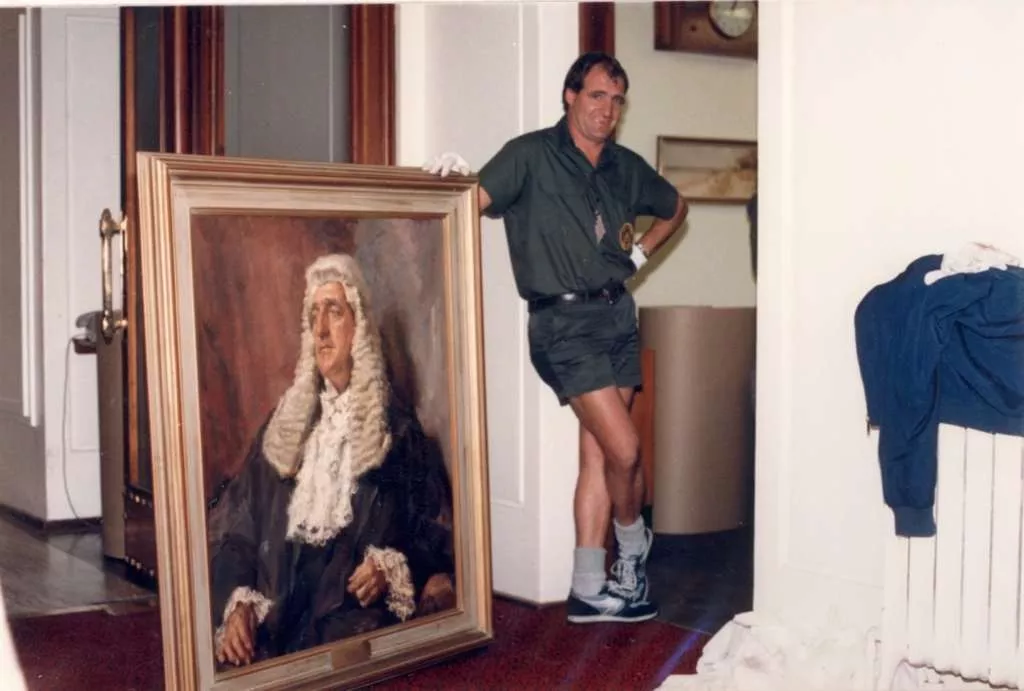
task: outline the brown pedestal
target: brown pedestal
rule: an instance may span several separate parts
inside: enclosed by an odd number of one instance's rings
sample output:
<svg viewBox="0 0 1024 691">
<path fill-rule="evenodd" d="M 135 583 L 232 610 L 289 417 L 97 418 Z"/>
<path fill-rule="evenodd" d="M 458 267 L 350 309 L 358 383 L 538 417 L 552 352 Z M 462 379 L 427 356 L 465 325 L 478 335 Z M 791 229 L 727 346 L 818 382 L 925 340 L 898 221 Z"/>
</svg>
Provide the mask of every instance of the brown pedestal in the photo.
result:
<svg viewBox="0 0 1024 691">
<path fill-rule="evenodd" d="M 653 520 L 656 533 L 690 534 L 735 529 L 750 520 L 753 471 L 753 381 L 756 323 L 755 308 L 722 308 L 676 306 L 640 308 L 641 347 L 653 350 L 656 363 L 654 406 Z"/>
</svg>

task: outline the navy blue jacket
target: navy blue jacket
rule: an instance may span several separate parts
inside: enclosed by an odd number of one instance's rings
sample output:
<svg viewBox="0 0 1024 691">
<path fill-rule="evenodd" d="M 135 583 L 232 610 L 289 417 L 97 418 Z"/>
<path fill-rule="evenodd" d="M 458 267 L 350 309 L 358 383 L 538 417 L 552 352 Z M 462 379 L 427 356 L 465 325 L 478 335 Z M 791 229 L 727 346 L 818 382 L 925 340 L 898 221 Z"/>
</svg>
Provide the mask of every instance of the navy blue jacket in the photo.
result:
<svg viewBox="0 0 1024 691">
<path fill-rule="evenodd" d="M 994 433 L 1024 435 L 1024 269 L 1013 267 L 945 277 L 928 287 L 923 280 L 926 273 L 941 267 L 942 255 L 926 255 L 914 261 L 896 278 L 871 290 L 858 305 L 855 315 L 856 345 L 870 423 L 879 428 L 879 452 L 884 500 L 894 513 L 896 534 L 909 537 L 935 535 L 933 506 L 936 479 L 938 423 L 942 422 Z"/>
</svg>

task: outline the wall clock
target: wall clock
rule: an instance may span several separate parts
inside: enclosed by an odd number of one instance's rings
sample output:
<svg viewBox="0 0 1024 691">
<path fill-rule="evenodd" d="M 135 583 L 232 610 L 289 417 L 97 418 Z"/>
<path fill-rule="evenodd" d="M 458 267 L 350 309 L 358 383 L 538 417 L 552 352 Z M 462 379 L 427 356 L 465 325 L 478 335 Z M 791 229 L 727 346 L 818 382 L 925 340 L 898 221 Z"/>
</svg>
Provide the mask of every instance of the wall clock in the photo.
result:
<svg viewBox="0 0 1024 691">
<path fill-rule="evenodd" d="M 756 16 L 756 3 L 752 1 L 732 0 L 727 1 L 719 0 L 710 4 L 709 9 L 709 17 L 714 27 L 728 39 L 735 39 L 742 36 L 752 29 Z"/>
<path fill-rule="evenodd" d="M 703 53 L 757 59 L 757 2 L 752 0 L 719 0 L 712 2 L 655 2 L 655 50 Z"/>
</svg>

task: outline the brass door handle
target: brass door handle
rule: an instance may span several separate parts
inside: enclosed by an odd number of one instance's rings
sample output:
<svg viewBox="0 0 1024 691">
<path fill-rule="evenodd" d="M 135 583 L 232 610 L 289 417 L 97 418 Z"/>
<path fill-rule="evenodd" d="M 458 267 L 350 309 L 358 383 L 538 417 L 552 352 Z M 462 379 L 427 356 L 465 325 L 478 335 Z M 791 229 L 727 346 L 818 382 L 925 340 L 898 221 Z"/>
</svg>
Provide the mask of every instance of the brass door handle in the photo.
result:
<svg viewBox="0 0 1024 691">
<path fill-rule="evenodd" d="M 99 227 L 102 246 L 101 251 L 102 277 L 102 302 L 101 331 L 104 338 L 109 343 L 117 331 L 126 327 L 127 321 L 122 311 L 113 309 L 113 274 L 111 245 L 114 235 L 122 234 L 122 248 L 120 262 L 120 273 L 123 282 L 124 274 L 124 261 L 126 242 L 126 220 L 123 214 L 119 221 L 115 221 L 109 209 L 104 209 L 100 217 Z"/>
</svg>

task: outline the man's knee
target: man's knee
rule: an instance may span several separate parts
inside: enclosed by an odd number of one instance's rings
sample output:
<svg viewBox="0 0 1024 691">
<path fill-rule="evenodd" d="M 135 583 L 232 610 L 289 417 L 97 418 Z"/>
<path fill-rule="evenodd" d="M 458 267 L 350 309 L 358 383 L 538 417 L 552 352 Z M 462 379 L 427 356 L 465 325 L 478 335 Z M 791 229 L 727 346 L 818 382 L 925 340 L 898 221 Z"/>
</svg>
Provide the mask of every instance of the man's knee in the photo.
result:
<svg viewBox="0 0 1024 691">
<path fill-rule="evenodd" d="M 640 446 L 638 436 L 634 430 L 629 430 L 622 432 L 610 441 L 609 447 L 605 452 L 607 462 L 613 469 L 621 472 L 633 470 L 639 466 L 640 458 Z"/>
</svg>

